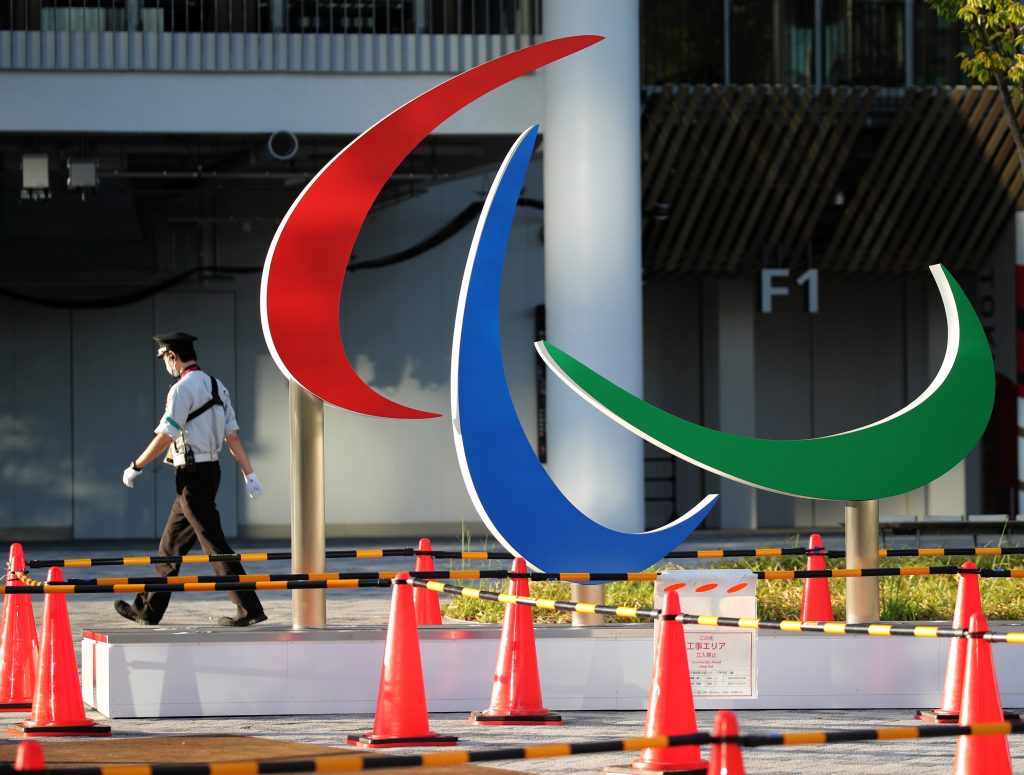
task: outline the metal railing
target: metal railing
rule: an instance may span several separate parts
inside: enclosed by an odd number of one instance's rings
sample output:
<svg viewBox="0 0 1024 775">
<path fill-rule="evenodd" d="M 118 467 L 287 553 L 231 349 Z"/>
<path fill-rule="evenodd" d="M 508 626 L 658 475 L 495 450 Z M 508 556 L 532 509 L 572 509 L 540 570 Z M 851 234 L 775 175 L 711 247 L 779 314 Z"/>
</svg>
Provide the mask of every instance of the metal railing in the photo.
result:
<svg viewBox="0 0 1024 775">
<path fill-rule="evenodd" d="M 41 0 L 0 0 L 0 70 L 79 70 L 337 72 L 455 72 L 533 42 L 540 33 L 540 0 Z"/>
</svg>

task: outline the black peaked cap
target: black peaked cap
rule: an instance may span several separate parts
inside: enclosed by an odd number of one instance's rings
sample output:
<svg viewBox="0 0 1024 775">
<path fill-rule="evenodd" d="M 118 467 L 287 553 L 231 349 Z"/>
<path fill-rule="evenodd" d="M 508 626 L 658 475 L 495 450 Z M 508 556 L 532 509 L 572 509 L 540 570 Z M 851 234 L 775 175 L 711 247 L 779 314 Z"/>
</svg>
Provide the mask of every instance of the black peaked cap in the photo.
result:
<svg viewBox="0 0 1024 775">
<path fill-rule="evenodd" d="M 197 337 L 184 332 L 177 331 L 157 335 L 152 338 L 157 343 L 158 349 L 156 357 L 160 359 L 166 351 L 170 350 L 178 352 L 180 348 L 187 347 L 191 347 L 192 343 L 196 341 Z"/>
</svg>

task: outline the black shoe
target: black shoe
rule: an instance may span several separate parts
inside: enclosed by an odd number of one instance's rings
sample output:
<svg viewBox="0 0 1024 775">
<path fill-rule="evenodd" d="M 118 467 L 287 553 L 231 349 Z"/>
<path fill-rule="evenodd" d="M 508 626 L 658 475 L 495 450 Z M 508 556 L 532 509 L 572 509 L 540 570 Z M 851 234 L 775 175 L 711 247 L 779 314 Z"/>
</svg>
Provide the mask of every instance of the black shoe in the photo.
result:
<svg viewBox="0 0 1024 775">
<path fill-rule="evenodd" d="M 114 609 L 119 615 L 136 623 L 142 625 L 149 626 L 154 624 L 145 619 L 141 616 L 136 614 L 130 604 L 122 600 L 117 600 L 114 604 Z"/>
<path fill-rule="evenodd" d="M 262 622 L 267 620 L 267 615 L 263 612 L 242 617 L 234 618 L 226 616 L 220 617 L 218 622 L 220 626 L 243 627 Z"/>
</svg>

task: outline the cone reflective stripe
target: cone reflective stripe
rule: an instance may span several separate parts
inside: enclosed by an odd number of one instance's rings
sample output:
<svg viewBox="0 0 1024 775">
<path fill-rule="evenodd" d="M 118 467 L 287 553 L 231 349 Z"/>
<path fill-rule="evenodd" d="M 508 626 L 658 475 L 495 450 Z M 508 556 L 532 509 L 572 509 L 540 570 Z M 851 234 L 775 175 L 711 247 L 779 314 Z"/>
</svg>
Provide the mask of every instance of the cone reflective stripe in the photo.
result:
<svg viewBox="0 0 1024 775">
<path fill-rule="evenodd" d="M 17 748 L 14 766 L 15 770 L 20 772 L 25 771 L 38 771 L 46 768 L 44 753 L 40 744 L 31 740 L 26 740 L 19 743 Z"/>
<path fill-rule="evenodd" d="M 404 572 L 396 575 L 392 590 L 392 600 L 373 729 L 369 734 L 348 736 L 347 743 L 365 748 L 415 746 L 454 745 L 458 739 L 453 736 L 442 736 L 430 731 L 418 638 L 412 586 L 404 582 L 409 579 L 409 574 Z"/>
<path fill-rule="evenodd" d="M 413 594 L 417 625 L 441 625 L 442 621 L 438 593 L 422 587 L 415 587 Z M 415 572 L 427 572 L 435 570 L 433 556 L 421 552 L 432 552 L 431 541 L 427 538 L 421 538 L 418 544 L 417 550 L 422 553 L 416 555 Z"/>
<path fill-rule="evenodd" d="M 23 712 L 31 709 L 38 667 L 38 645 L 35 619 L 30 598 L 23 595 L 5 595 L 0 630 L 0 712 Z M 15 543 L 10 546 L 6 584 L 14 587 L 25 586 L 17 574 L 26 568 L 21 544 Z"/>
<path fill-rule="evenodd" d="M 828 579 L 824 578 L 809 578 L 804 580 L 803 598 L 800 617 L 802 621 L 833 621 L 834 617 L 830 595 Z M 826 571 L 825 552 L 820 534 L 812 534 L 809 539 L 806 563 L 806 571 Z"/>
<path fill-rule="evenodd" d="M 682 622 L 671 618 L 659 620 L 656 630 L 656 647 L 649 702 L 644 733 L 645 737 L 693 734 L 697 732 L 696 718 Z M 709 763 L 701 758 L 699 745 L 688 745 L 656 749 L 650 748 L 644 749 L 641 758 L 631 763 L 632 770 L 687 773 L 705 773 Z M 677 591 L 666 590 L 662 612 L 665 617 L 677 616 L 681 612 Z"/>
<path fill-rule="evenodd" d="M 9 732 L 22 735 L 43 736 L 64 736 L 68 735 L 103 736 L 110 734 L 110 727 L 97 724 L 86 717 L 68 615 L 66 597 L 59 594 L 46 595 L 37 675 L 30 719 L 8 728 Z M 49 571 L 46 583 L 59 583 L 64 580 L 60 568 L 52 567 Z"/>
<path fill-rule="evenodd" d="M 1004 718 L 991 650 L 991 643 L 978 636 L 988 632 L 987 622 L 983 614 L 977 613 L 970 618 L 969 631 L 971 636 L 968 640 L 960 715 L 960 725 L 995 722 L 1002 722 Z M 958 737 L 953 775 L 1012 775 L 1008 741 L 1006 736 L 977 736 L 972 735 Z"/>
<path fill-rule="evenodd" d="M 712 744 L 708 771 L 708 775 L 745 775 L 741 746 L 735 744 L 723 743 L 725 744 Z M 717 712 L 714 718 L 712 734 L 716 737 L 738 736 L 738 723 L 733 712 L 726 710 L 722 710 Z"/>
<path fill-rule="evenodd" d="M 472 723 L 484 725 L 558 725 L 562 723 L 560 716 L 551 712 L 543 705 L 535 640 L 532 607 L 507 603 L 489 708 L 469 716 Z M 520 597 L 529 597 L 529 580 L 524 576 L 510 579 L 509 594 Z M 527 574 L 527 567 L 524 558 L 514 558 L 512 568 L 512 574 Z"/>
<path fill-rule="evenodd" d="M 947 662 L 941 706 L 931 711 L 920 711 L 914 716 L 920 720 L 938 723 L 959 723 L 968 641 L 962 638 L 951 638 Z M 952 624 L 953 628 L 968 629 L 972 615 L 982 613 L 978 575 L 969 573 L 959 575 L 958 588 Z M 964 570 L 975 570 L 977 566 L 972 562 L 965 562 L 959 567 Z"/>
</svg>

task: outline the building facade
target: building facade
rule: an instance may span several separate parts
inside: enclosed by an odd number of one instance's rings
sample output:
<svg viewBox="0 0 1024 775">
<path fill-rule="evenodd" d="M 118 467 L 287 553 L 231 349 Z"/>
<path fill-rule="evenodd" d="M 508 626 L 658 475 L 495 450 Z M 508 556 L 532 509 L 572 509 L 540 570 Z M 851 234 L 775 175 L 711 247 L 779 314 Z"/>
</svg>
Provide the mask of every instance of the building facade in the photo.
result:
<svg viewBox="0 0 1024 775">
<path fill-rule="evenodd" d="M 200 364 L 227 383 L 267 496 L 249 503 L 237 478 L 226 477 L 220 501 L 227 533 L 265 537 L 288 535 L 288 387 L 267 352 L 259 322 L 259 273 L 278 222 L 311 176 L 352 138 L 407 100 L 468 67 L 544 38 L 545 10 L 538 0 L 21 0 L 0 3 L 0 344 L 9 375 L 0 386 L 0 527 L 18 537 L 140 538 L 158 535 L 174 481 L 168 470 L 151 469 L 128 491 L 119 472 L 145 442 L 161 410 L 168 380 L 152 359 L 152 333 L 180 327 L 199 336 Z M 873 421 L 905 405 L 929 383 L 944 355 L 944 319 L 926 267 L 943 261 L 972 295 L 990 335 L 1003 383 L 1015 381 L 1015 264 L 1022 179 L 994 92 L 963 85 L 955 57 L 960 39 L 916 0 L 643 0 L 635 5 L 642 57 L 635 84 L 641 116 L 643 371 L 644 396 L 669 411 L 729 432 L 776 437 L 821 436 Z M 530 123 L 545 125 L 546 74 L 543 70 L 502 87 L 450 119 L 403 163 L 383 192 L 356 245 L 339 315 L 348 355 L 367 383 L 395 400 L 446 415 L 432 422 L 397 422 L 325 411 L 328 536 L 467 533 L 478 545 L 487 539 L 461 481 L 450 432 L 449 369 L 455 307 L 476 211 L 509 144 Z M 545 302 L 544 149 L 542 141 L 513 230 L 503 288 L 503 355 L 520 418 L 543 459 L 548 444 L 547 385 L 531 345 L 543 327 Z M 658 526 L 714 490 L 724 494 L 710 527 L 828 528 L 842 524 L 842 504 L 792 500 L 725 482 L 648 447 L 646 522 Z M 1010 510 L 1016 486 L 1015 415 L 1002 401 L 989 435 L 963 464 L 929 487 L 882 503 L 882 514 L 950 517 Z"/>
</svg>

